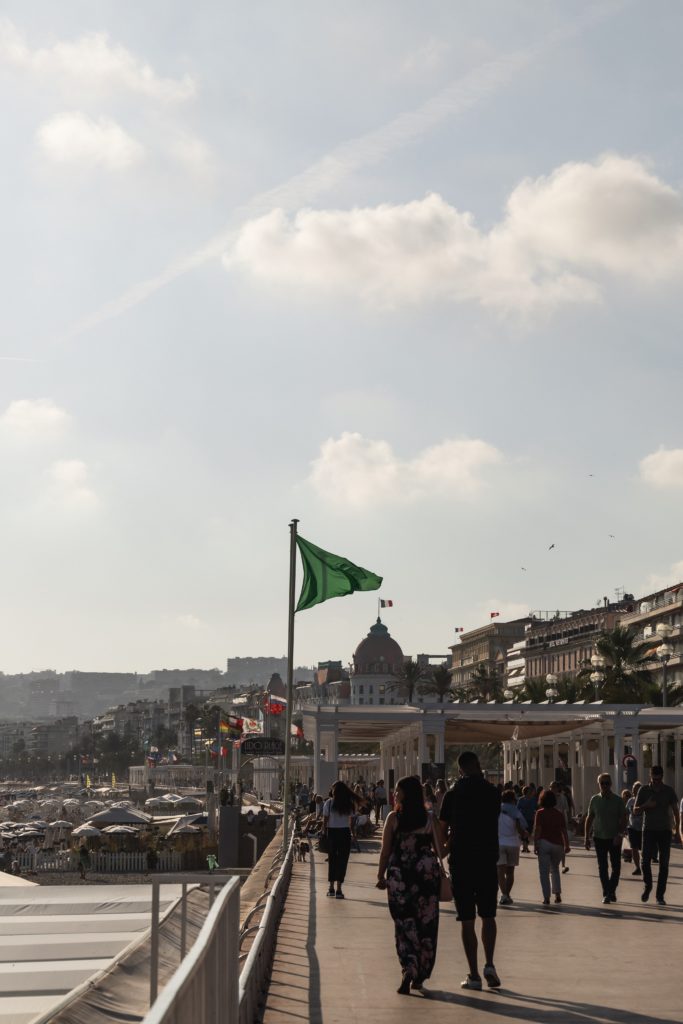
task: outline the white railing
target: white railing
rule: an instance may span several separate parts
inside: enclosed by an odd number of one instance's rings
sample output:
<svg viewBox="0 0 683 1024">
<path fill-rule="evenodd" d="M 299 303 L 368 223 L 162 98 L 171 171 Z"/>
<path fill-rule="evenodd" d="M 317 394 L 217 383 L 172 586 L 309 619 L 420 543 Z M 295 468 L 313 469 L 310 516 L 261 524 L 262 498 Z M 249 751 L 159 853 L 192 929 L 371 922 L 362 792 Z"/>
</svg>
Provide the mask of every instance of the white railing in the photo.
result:
<svg viewBox="0 0 683 1024">
<path fill-rule="evenodd" d="M 54 852 L 34 851 L 22 851 L 17 857 L 22 872 L 32 871 L 39 872 L 70 872 L 79 870 L 79 857 L 76 851 L 67 850 Z M 90 853 L 90 863 L 87 871 L 91 873 L 146 873 L 148 869 L 146 852 L 109 852 L 99 851 Z M 155 871 L 169 872 L 182 870 L 182 854 L 178 851 L 158 851 Z"/>
<path fill-rule="evenodd" d="M 255 935 L 251 947 L 245 958 L 239 978 L 239 1024 L 252 1024 L 258 1017 L 263 995 L 271 972 L 279 922 L 286 897 L 293 863 L 293 834 L 281 866 L 274 866 L 268 875 L 265 892 L 245 920 L 239 942 L 251 934 Z M 257 926 L 250 927 L 250 920 L 259 912 L 263 914 Z M 269 890 L 269 879 L 278 871 L 277 878 Z"/>
<path fill-rule="evenodd" d="M 237 1024 L 239 1012 L 239 947 L 240 879 L 228 875 L 184 874 L 179 876 L 169 875 L 153 877 L 152 920 L 150 936 L 150 1008 L 142 1024 Z M 157 999 L 159 958 L 159 888 L 162 883 L 182 884 L 180 965 Z M 210 911 L 190 951 L 185 956 L 187 886 L 198 883 L 209 886 Z M 232 876 L 249 874 L 249 869 L 232 871 Z M 223 886 L 217 897 L 213 899 L 216 886 Z"/>
<path fill-rule="evenodd" d="M 264 892 L 245 920 L 240 933 L 239 924 L 239 879 L 228 875 L 250 875 L 250 869 L 236 869 L 208 877 L 204 874 L 169 875 L 152 877 L 152 921 L 150 935 L 150 1009 L 142 1024 L 249 1024 L 256 1020 L 271 970 L 278 925 L 290 878 L 293 858 L 293 843 L 291 842 L 282 863 L 273 865 L 267 877 Z M 159 888 L 162 883 L 182 884 L 180 950 L 180 966 L 158 996 L 159 950 Z M 186 954 L 186 906 L 188 886 L 209 886 L 209 913 L 190 951 Z M 254 937 L 249 953 L 239 956 L 240 943 L 249 936 Z M 214 900 L 214 893 L 217 886 L 223 887 Z M 250 924 L 261 913 L 258 925 Z"/>
</svg>

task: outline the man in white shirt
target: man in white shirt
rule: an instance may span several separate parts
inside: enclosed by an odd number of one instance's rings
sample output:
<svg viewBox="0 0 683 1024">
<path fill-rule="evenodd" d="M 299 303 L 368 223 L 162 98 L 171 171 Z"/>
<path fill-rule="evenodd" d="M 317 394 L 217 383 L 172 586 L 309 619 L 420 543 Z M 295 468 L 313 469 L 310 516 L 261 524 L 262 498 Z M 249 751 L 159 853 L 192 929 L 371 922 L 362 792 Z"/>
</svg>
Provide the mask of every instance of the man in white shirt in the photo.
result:
<svg viewBox="0 0 683 1024">
<path fill-rule="evenodd" d="M 517 809 L 514 790 L 507 790 L 502 793 L 498 828 L 499 854 L 497 870 L 500 893 L 499 905 L 503 906 L 512 904 L 511 892 L 514 882 L 514 869 L 519 863 L 521 839 L 528 839 L 527 823 L 522 812 Z"/>
</svg>

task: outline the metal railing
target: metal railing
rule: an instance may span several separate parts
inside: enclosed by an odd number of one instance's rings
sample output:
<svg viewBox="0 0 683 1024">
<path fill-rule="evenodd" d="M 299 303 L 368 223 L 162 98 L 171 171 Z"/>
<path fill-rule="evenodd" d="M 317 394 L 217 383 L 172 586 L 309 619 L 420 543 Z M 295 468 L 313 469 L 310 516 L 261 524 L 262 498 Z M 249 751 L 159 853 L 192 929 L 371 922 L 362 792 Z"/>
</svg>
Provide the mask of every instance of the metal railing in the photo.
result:
<svg viewBox="0 0 683 1024">
<path fill-rule="evenodd" d="M 264 891 L 245 919 L 240 932 L 240 877 L 251 874 L 251 869 L 230 869 L 224 873 L 208 876 L 204 874 L 180 874 L 158 875 L 152 879 L 152 920 L 150 934 L 150 1007 L 143 1024 L 243 1024 L 254 1024 L 271 970 L 278 925 L 287 892 L 293 861 L 293 836 L 287 850 L 280 849 L 266 878 Z M 159 912 L 161 884 L 181 884 L 182 895 L 178 905 L 180 909 L 180 965 L 159 995 Z M 187 896 L 199 885 L 209 888 L 209 913 L 190 951 L 186 953 L 187 939 Z M 251 936 L 252 943 L 248 953 L 240 953 L 241 944 Z M 260 913 L 258 924 L 252 923 Z"/>
<path fill-rule="evenodd" d="M 278 925 L 288 888 L 293 862 L 293 834 L 287 849 L 283 847 L 276 858 L 267 877 L 264 891 L 244 921 L 240 938 L 240 945 L 249 936 L 254 936 L 251 947 L 247 954 L 240 954 L 239 960 L 244 962 L 239 978 L 239 1024 L 252 1024 L 257 1018 L 265 989 L 271 972 Z M 262 915 L 257 925 L 251 923 L 258 913 Z M 271 887 L 269 882 L 277 872 L 277 876 Z"/>
<path fill-rule="evenodd" d="M 235 869 L 219 875 L 189 874 L 156 876 L 152 882 L 152 919 L 150 935 L 150 1009 L 144 1019 L 144 1024 L 185 1024 L 189 1021 L 200 1024 L 237 1024 L 239 1012 L 239 950 L 240 876 L 249 875 L 250 869 Z M 180 965 L 158 997 L 159 953 L 159 888 L 161 884 L 180 884 L 182 888 L 181 909 Z M 209 912 L 190 951 L 186 954 L 188 885 L 195 889 L 200 884 L 209 887 Z M 217 886 L 221 890 L 216 897 Z"/>
</svg>

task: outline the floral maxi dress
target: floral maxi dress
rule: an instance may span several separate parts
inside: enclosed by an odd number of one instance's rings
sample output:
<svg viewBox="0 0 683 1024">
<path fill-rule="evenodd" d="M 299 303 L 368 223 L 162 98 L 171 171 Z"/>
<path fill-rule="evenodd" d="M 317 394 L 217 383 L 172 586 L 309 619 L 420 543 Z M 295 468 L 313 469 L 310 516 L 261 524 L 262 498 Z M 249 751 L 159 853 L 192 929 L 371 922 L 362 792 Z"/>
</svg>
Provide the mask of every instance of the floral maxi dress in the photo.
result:
<svg viewBox="0 0 683 1024">
<path fill-rule="evenodd" d="M 431 832 L 402 832 L 397 829 L 387 871 L 387 884 L 389 909 L 394 922 L 397 954 L 403 971 L 414 982 L 420 983 L 429 978 L 433 969 L 437 947 L 439 914 L 440 866 L 432 845 Z"/>
</svg>

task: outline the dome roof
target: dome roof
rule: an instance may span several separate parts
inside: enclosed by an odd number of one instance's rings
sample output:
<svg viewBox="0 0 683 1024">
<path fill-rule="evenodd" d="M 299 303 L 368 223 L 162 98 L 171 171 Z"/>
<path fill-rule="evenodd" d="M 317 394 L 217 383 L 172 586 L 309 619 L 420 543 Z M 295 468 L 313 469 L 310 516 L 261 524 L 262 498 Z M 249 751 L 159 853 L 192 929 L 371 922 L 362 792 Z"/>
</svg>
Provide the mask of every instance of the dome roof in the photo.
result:
<svg viewBox="0 0 683 1024">
<path fill-rule="evenodd" d="M 387 628 L 378 617 L 376 622 L 370 629 L 369 633 L 361 642 L 356 649 L 353 656 L 354 673 L 369 673 L 376 672 L 395 673 L 400 670 L 404 662 L 404 656 L 399 644 L 391 637 Z"/>
</svg>

